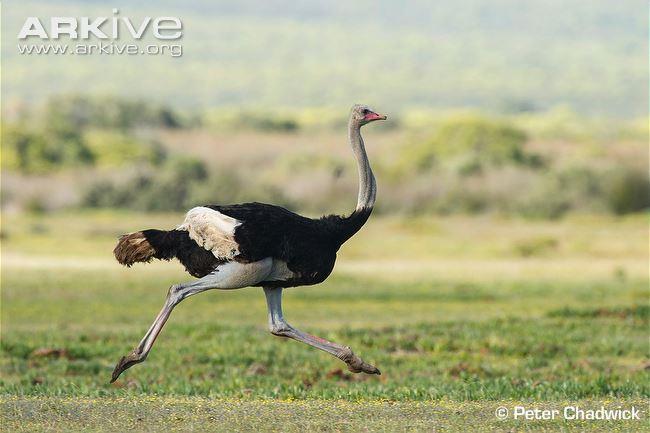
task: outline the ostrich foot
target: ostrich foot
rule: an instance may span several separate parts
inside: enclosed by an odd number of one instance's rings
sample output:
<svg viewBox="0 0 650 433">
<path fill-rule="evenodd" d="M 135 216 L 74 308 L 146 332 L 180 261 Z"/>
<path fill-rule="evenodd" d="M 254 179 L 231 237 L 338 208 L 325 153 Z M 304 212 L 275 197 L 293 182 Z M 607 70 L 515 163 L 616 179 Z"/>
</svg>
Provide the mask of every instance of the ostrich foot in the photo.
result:
<svg viewBox="0 0 650 433">
<path fill-rule="evenodd" d="M 114 382 L 120 377 L 121 373 L 133 366 L 144 361 L 146 357 L 141 356 L 135 352 L 131 352 L 131 353 L 127 355 L 122 357 L 117 364 L 114 369 L 110 383 Z"/>
<path fill-rule="evenodd" d="M 379 369 L 372 365 L 363 361 L 363 359 L 358 356 L 354 354 L 350 347 L 345 347 L 345 349 L 339 358 L 343 361 L 348 365 L 348 370 L 354 373 L 360 373 L 373 374 L 382 375 Z"/>
</svg>

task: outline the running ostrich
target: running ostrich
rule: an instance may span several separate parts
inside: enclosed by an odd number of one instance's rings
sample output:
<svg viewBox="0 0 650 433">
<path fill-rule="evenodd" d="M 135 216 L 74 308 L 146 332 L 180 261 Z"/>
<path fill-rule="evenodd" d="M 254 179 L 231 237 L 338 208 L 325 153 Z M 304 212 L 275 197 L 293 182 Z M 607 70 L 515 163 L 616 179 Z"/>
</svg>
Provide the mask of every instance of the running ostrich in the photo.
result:
<svg viewBox="0 0 650 433">
<path fill-rule="evenodd" d="M 346 363 L 350 371 L 356 373 L 381 374 L 378 368 L 360 359 L 350 348 L 301 331 L 288 324 L 283 317 L 281 302 L 283 288 L 319 284 L 328 277 L 334 266 L 338 249 L 364 225 L 372 212 L 376 195 L 376 183 L 366 152 L 360 130 L 362 126 L 377 120 L 385 120 L 386 116 L 378 114 L 365 105 L 354 105 L 351 110 L 348 128 L 350 143 L 358 165 L 359 184 L 358 201 L 355 211 L 349 216 L 328 215 L 316 220 L 305 217 L 278 206 L 256 202 L 232 205 L 214 205 L 195 207 L 188 212 L 183 223 L 175 229 L 169 231 L 152 229 L 126 234 L 121 237 L 114 251 L 117 261 L 128 267 L 137 262 L 149 262 L 153 259 L 169 260 L 175 257 L 183 264 L 187 272 L 198 279 L 191 282 L 171 285 L 162 309 L 138 345 L 118 362 L 113 372 L 111 382 L 116 381 L 122 372 L 136 364 L 144 361 L 175 306 L 187 297 L 212 289 L 236 289 L 252 286 L 263 287 L 267 302 L 269 331 L 274 335 L 294 339 L 329 353 Z"/>
</svg>

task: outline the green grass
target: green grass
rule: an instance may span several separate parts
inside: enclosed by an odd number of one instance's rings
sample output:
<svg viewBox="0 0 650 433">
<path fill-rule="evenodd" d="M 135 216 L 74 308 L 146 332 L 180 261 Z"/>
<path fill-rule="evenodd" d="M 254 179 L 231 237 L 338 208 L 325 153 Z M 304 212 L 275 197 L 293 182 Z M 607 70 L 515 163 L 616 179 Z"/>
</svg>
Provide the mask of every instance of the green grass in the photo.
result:
<svg viewBox="0 0 650 433">
<path fill-rule="evenodd" d="M 208 293 L 187 300 L 177 308 L 147 362 L 128 371 L 117 385 L 107 384 L 112 365 L 138 341 L 159 309 L 165 291 L 148 289 L 141 278 L 125 281 L 112 278 L 110 272 L 72 272 L 65 278 L 58 276 L 24 296 L 35 281 L 47 281 L 48 272 L 36 272 L 23 282 L 6 276 L 3 352 L 3 368 L 8 374 L 1 382 L 6 393 L 27 395 L 118 396 L 146 393 L 251 398 L 317 398 L 421 400 L 445 398 L 468 400 L 515 398 L 555 399 L 618 396 L 640 397 L 648 393 L 648 376 L 643 368 L 647 349 L 648 309 L 621 310 L 642 304 L 643 282 L 593 285 L 587 284 L 509 284 L 497 288 L 490 285 L 426 282 L 399 286 L 374 280 L 336 277 L 322 287 L 287 292 L 285 311 L 295 325 L 352 347 L 385 372 L 380 378 L 355 375 L 339 371 L 343 365 L 333 358 L 295 342 L 272 337 L 265 329 L 264 299 L 260 289 Z M 617 305 L 607 308 L 601 299 L 597 308 L 577 311 L 562 309 L 544 298 L 560 298 L 564 292 L 572 295 L 563 299 L 572 302 L 594 295 Z M 539 304 L 525 316 L 517 315 L 518 304 Z M 61 349 L 66 352 L 37 356 L 41 348 Z M 148 275 L 153 287 L 164 287 L 163 278 Z"/>
<path fill-rule="evenodd" d="M 324 285 L 286 290 L 284 310 L 289 321 L 299 328 L 350 346 L 362 357 L 382 369 L 381 377 L 349 374 L 338 360 L 294 341 L 272 337 L 266 329 L 265 301 L 260 289 L 208 292 L 184 301 L 174 312 L 147 361 L 128 370 L 116 384 L 108 384 L 114 363 L 137 343 L 162 305 L 168 285 L 188 279 L 175 264 L 156 264 L 125 269 L 109 261 L 113 235 L 106 227 L 165 225 L 179 216 L 151 216 L 147 223 L 130 214 L 90 213 L 7 219 L 3 223 L 1 392 L 3 425 L 20 430 L 222 429 L 291 430 L 376 430 L 391 431 L 443 429 L 458 430 L 484 419 L 484 430 L 520 428 L 634 430 L 643 423 L 500 422 L 492 414 L 496 407 L 522 401 L 529 405 L 556 407 L 572 401 L 585 406 L 643 404 L 650 395 L 647 334 L 649 322 L 648 295 L 647 260 L 642 254 L 645 235 L 627 238 L 629 255 L 621 254 L 620 235 L 648 230 L 644 218 L 620 220 L 600 219 L 558 222 L 563 237 L 546 223 L 511 221 L 512 235 L 492 242 L 489 227 L 505 233 L 504 221 L 442 219 L 418 222 L 418 231 L 396 220 L 372 219 L 368 230 L 373 237 L 361 236 L 342 251 L 341 265 Z M 516 248 L 524 232 L 529 238 L 558 235 L 562 244 L 556 254 L 578 267 L 549 275 L 542 268 L 557 266 L 555 254 L 534 258 L 518 256 Z M 465 274 L 434 267 L 435 261 L 448 259 L 447 253 L 468 265 Z M 422 260 L 414 269 L 405 266 L 397 248 L 400 243 L 405 250 L 413 244 Z M 469 222 L 476 241 L 464 254 L 450 250 L 455 240 L 462 244 L 469 235 L 461 228 Z M 383 257 L 378 251 L 377 233 L 388 233 Z M 593 228 L 593 240 L 586 241 L 586 227 Z M 370 266 L 394 260 L 400 266 Z M 501 277 L 490 266 L 506 270 Z M 363 256 L 364 246 L 375 243 Z M 440 245 L 423 248 L 429 242 Z"/>
</svg>

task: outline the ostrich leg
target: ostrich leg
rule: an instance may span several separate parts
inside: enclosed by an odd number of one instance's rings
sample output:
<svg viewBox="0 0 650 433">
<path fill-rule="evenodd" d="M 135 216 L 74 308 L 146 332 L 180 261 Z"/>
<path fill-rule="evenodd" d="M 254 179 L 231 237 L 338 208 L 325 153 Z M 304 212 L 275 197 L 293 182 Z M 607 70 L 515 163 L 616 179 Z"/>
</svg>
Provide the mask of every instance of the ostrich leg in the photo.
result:
<svg viewBox="0 0 650 433">
<path fill-rule="evenodd" d="M 143 362 L 148 355 L 155 341 L 176 305 L 186 298 L 210 289 L 237 289 L 255 284 L 264 279 L 272 269 L 272 259 L 265 259 L 257 262 L 242 264 L 235 262 L 230 262 L 220 266 L 212 273 L 195 281 L 187 283 L 172 285 L 169 290 L 163 307 L 139 344 L 127 355 L 122 357 L 113 371 L 111 383 L 117 380 L 121 373 L 136 364 Z"/>
<path fill-rule="evenodd" d="M 291 338 L 322 350 L 340 359 L 346 363 L 350 371 L 356 373 L 363 372 L 369 374 L 374 374 L 381 375 L 379 369 L 365 362 L 359 357 L 353 353 L 350 347 L 341 345 L 327 340 L 301 331 L 288 324 L 283 317 L 281 304 L 282 292 L 282 288 L 264 288 L 268 309 L 269 330 L 273 335 Z"/>
</svg>

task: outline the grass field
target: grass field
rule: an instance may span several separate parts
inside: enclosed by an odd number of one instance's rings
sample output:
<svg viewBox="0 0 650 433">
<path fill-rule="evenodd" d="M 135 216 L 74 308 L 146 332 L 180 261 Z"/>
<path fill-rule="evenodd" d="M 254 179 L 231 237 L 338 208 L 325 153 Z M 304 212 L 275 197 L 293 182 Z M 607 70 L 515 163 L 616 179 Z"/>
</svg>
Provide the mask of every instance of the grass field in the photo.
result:
<svg viewBox="0 0 650 433">
<path fill-rule="evenodd" d="M 186 300 L 175 311 L 146 362 L 127 371 L 116 384 L 108 384 L 114 363 L 137 343 L 160 308 L 170 284 L 188 279 L 177 264 L 159 263 L 125 270 L 112 261 L 111 251 L 117 234 L 145 227 L 172 227 L 181 216 L 96 212 L 32 216 L 4 215 L 2 234 L 2 426 L 6 431 L 183 430 L 419 431 L 512 430 L 641 431 L 647 428 L 650 366 L 648 350 L 648 232 L 646 215 L 623 218 L 576 216 L 559 221 L 530 221 L 492 217 L 422 218 L 408 221 L 394 218 L 375 218 L 343 249 L 333 275 L 322 285 L 286 290 L 285 315 L 297 327 L 346 344 L 383 371 L 380 377 L 349 374 L 341 363 L 327 355 L 296 342 L 272 337 L 266 329 L 265 301 L 260 289 L 209 292 Z M 635 406 L 642 410 L 642 421 L 498 421 L 493 414 L 498 406 L 511 408 L 518 404 L 557 409 L 573 403 L 585 408 Z"/>
</svg>

